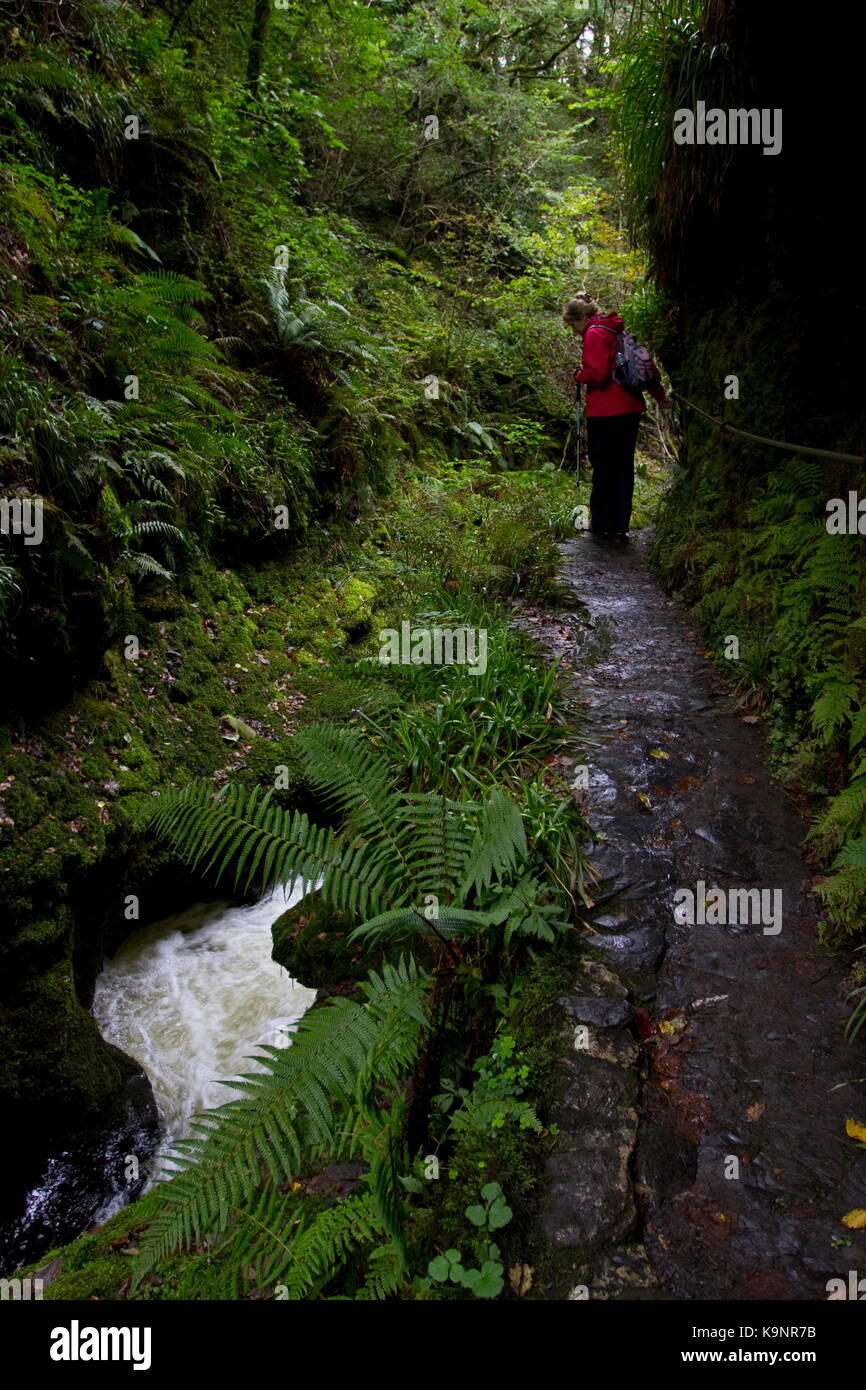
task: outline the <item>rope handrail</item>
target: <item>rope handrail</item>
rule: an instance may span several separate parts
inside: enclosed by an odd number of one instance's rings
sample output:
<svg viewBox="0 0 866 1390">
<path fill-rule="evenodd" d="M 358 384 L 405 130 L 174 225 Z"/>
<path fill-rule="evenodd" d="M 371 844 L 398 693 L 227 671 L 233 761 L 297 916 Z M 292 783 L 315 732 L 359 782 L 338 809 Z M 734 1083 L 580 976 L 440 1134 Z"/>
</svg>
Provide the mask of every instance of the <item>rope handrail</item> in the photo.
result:
<svg viewBox="0 0 866 1390">
<path fill-rule="evenodd" d="M 679 401 L 712 423 L 716 424 L 723 433 L 733 433 L 759 443 L 782 449 L 797 454 L 806 454 L 866 466 L 866 454 L 856 455 L 789 443 L 772 439 L 748 432 L 710 415 L 700 407 L 691 402 L 680 393 L 672 389 L 670 393 L 671 398 Z"/>
</svg>

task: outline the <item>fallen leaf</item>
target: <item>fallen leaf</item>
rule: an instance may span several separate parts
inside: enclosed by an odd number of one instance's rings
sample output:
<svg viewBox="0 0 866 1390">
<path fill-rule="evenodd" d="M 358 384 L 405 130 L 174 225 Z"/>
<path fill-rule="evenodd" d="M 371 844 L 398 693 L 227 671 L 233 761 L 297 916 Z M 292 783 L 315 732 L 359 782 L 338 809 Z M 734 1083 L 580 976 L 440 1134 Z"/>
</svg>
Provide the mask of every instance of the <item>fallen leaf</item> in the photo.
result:
<svg viewBox="0 0 866 1390">
<path fill-rule="evenodd" d="M 654 758 L 669 760 L 671 755 L 663 750 L 661 749 L 655 748 L 649 750 L 649 755 Z"/>
<path fill-rule="evenodd" d="M 842 1224 L 851 1229 L 866 1229 L 866 1209 L 858 1209 L 854 1208 L 841 1218 Z"/>
<path fill-rule="evenodd" d="M 673 1013 L 658 1024 L 659 1032 L 666 1035 L 671 1035 L 682 1033 L 688 1026 L 688 1020 L 682 1013 Z"/>
<path fill-rule="evenodd" d="M 746 1119 L 751 1122 L 755 1121 L 763 1115 L 765 1108 L 765 1103 L 762 1101 L 758 1101 L 748 1108 L 746 1112 Z"/>
<path fill-rule="evenodd" d="M 522 1297 L 531 1290 L 533 1282 L 534 1267 L 523 1264 L 518 1264 L 508 1270 L 509 1282 L 513 1291 L 518 1297 Z"/>
<path fill-rule="evenodd" d="M 849 1118 L 846 1122 L 846 1132 L 849 1137 L 856 1139 L 862 1142 L 866 1142 L 866 1125 L 862 1122 Z"/>
<path fill-rule="evenodd" d="M 748 715 L 746 716 L 742 716 L 742 722 L 752 725 L 760 723 L 759 716 L 753 715 Z"/>
</svg>

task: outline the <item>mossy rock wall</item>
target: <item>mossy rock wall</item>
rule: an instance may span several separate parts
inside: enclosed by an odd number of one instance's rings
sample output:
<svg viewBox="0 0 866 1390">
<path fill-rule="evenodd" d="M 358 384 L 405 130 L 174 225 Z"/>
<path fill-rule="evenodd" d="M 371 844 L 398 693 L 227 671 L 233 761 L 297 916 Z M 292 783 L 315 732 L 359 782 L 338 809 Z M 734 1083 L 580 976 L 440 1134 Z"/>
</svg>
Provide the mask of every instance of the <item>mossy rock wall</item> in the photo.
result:
<svg viewBox="0 0 866 1390">
<path fill-rule="evenodd" d="M 317 897 L 305 899 L 281 915 L 272 926 L 273 959 L 285 968 L 294 979 L 319 992 L 320 996 L 350 993 L 358 980 L 367 978 L 370 967 L 370 957 L 359 945 L 354 945 L 347 939 L 355 921 L 349 913 L 336 911 L 321 904 Z"/>
<path fill-rule="evenodd" d="M 6 902 L 0 948 L 3 971 L 0 1028 L 0 1101 L 10 1129 L 18 1136 L 0 1204 L 0 1227 L 5 1231 L 21 1212 L 25 1193 L 41 1180 L 48 1158 L 71 1146 L 83 1154 L 106 1144 L 111 1133 L 138 1131 L 135 1150 L 141 1159 L 155 1134 L 156 1118 L 147 1077 L 133 1061 L 105 1043 L 88 1011 L 101 964 L 133 930 L 180 910 L 195 898 L 228 896 L 225 886 L 188 874 L 145 829 L 153 798 L 163 788 L 203 777 L 273 786 L 279 767 L 281 804 L 312 807 L 293 746 L 293 734 L 325 666 L 371 625 L 377 586 L 343 567 L 329 571 L 307 555 L 231 574 L 204 560 L 186 594 L 171 593 L 142 599 L 139 613 L 126 616 L 140 649 L 136 660 L 126 658 L 124 638 L 104 652 L 97 679 L 54 710 L 11 719 L 0 737 L 0 862 Z M 232 716 L 256 736 L 237 735 L 227 716 Z"/>
</svg>

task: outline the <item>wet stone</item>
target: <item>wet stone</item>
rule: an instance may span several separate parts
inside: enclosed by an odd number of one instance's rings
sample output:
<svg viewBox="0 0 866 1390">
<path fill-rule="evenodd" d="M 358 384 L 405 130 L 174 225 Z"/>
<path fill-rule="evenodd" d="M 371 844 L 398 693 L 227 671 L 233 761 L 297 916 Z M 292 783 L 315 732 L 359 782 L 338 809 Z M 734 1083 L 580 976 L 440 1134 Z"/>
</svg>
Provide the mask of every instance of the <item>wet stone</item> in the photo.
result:
<svg viewBox="0 0 866 1390">
<path fill-rule="evenodd" d="M 597 910 L 583 963 L 563 1001 L 562 1135 L 548 1162 L 545 1232 L 560 1252 L 553 1297 L 568 1298 L 575 1284 L 588 1287 L 590 1297 L 824 1301 L 827 1279 L 866 1269 L 866 1232 L 843 1230 L 840 1214 L 866 1204 L 866 1152 L 845 1138 L 846 1117 L 866 1110 L 864 1035 L 853 1048 L 844 1039 L 846 964 L 819 953 L 809 867 L 800 848 L 805 829 L 795 808 L 768 775 L 765 730 L 744 723 L 734 699 L 683 623 L 682 610 L 664 595 L 643 566 L 647 534 L 619 552 L 578 538 L 562 546 L 565 579 L 584 600 L 594 631 L 570 680 L 592 745 L 590 812 L 609 838 L 591 849 Z M 723 887 L 760 887 L 783 892 L 784 918 L 781 936 L 764 936 L 760 924 L 674 926 L 672 889 L 715 880 Z M 616 1003 L 641 1004 L 656 1023 L 680 1013 L 689 1021 L 681 1036 L 662 1034 L 657 1048 L 639 1047 Z M 636 1257 L 621 1263 L 618 1242 L 630 1251 L 638 1228 L 644 1241 Z M 631 1091 L 639 1056 L 649 1064 L 638 1093 Z M 725 1180 L 727 1155 L 739 1158 L 739 1180 Z"/>
<path fill-rule="evenodd" d="M 613 1028 L 627 1025 L 634 1016 L 633 1007 L 624 999 L 599 998 L 584 996 L 564 996 L 557 1001 L 574 1020 L 602 1028 Z"/>
<path fill-rule="evenodd" d="M 582 1249 L 625 1238 L 635 1226 L 636 1214 L 628 1165 L 632 1147 L 632 1132 L 625 1128 L 621 1130 L 599 1130 L 585 1132 L 567 1151 L 553 1154 L 545 1164 L 548 1183 L 548 1205 L 543 1224 L 545 1237 L 555 1246 Z M 634 1130 L 638 1122 L 634 1115 Z"/>
<path fill-rule="evenodd" d="M 594 933 L 586 937 L 586 946 L 606 951 L 611 957 L 621 958 L 632 965 L 639 964 L 652 965 L 658 962 L 664 950 L 664 935 L 654 927 L 644 927 L 633 932 L 608 934 Z"/>
</svg>

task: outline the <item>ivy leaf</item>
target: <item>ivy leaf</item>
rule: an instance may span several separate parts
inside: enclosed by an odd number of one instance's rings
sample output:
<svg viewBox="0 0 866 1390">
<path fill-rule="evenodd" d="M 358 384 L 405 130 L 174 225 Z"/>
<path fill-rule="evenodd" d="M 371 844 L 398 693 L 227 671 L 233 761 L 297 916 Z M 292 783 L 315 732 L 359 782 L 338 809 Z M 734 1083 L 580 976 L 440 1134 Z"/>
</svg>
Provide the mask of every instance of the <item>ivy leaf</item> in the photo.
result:
<svg viewBox="0 0 866 1390">
<path fill-rule="evenodd" d="M 475 1284 L 473 1291 L 476 1297 L 483 1298 L 490 1298 L 497 1297 L 502 1291 L 504 1287 L 504 1281 L 501 1276 L 503 1265 L 493 1262 L 485 1262 L 482 1266 L 479 1279 Z"/>
<path fill-rule="evenodd" d="M 512 1209 L 500 1198 L 492 1206 L 488 1215 L 489 1226 L 490 1230 L 496 1230 L 507 1224 L 512 1219 L 513 1213 Z"/>
</svg>

